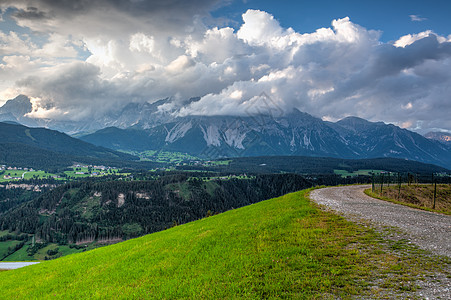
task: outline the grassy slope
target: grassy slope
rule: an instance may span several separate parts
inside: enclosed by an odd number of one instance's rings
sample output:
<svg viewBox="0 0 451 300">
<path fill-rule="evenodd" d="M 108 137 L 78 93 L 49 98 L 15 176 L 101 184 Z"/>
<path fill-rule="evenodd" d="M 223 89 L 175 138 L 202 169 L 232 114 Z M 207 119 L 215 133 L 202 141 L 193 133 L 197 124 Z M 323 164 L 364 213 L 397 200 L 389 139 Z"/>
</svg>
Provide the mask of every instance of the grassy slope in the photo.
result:
<svg viewBox="0 0 451 300">
<path fill-rule="evenodd" d="M 8 252 L 8 248 L 11 247 L 11 248 L 15 246 L 21 242 L 19 241 L 14 240 L 12 241 L 8 241 L 0 242 L 0 260 L 6 256 Z"/>
<path fill-rule="evenodd" d="M 24 298 L 106 298 L 237 298 L 312 298 L 331 293 L 345 297 L 350 294 L 361 294 L 367 291 L 365 281 L 375 276 L 375 269 L 385 273 L 393 269 L 405 278 L 404 270 L 417 270 L 401 259 L 374 246 L 378 244 L 376 234 L 364 227 L 356 225 L 330 213 L 319 210 L 305 197 L 306 191 L 301 191 L 180 226 L 114 245 L 8 272 L 0 272 L 0 289 L 5 299 Z M 400 284 L 395 275 L 391 275 L 389 283 Z M 359 251 L 362 244 L 366 250 Z M 411 259 L 416 262 L 419 255 Z"/>
<path fill-rule="evenodd" d="M 389 187 L 383 187 L 382 196 L 380 192 L 380 185 L 375 187 L 375 192 L 372 192 L 370 188 L 364 191 L 369 196 L 394 203 L 408 206 L 414 208 L 435 212 L 451 215 L 451 185 L 447 184 L 437 184 L 436 203 L 436 208 L 432 210 L 433 202 L 434 186 L 430 184 L 413 184 L 411 185 L 402 185 L 400 192 L 397 185 L 393 185 Z"/>
</svg>

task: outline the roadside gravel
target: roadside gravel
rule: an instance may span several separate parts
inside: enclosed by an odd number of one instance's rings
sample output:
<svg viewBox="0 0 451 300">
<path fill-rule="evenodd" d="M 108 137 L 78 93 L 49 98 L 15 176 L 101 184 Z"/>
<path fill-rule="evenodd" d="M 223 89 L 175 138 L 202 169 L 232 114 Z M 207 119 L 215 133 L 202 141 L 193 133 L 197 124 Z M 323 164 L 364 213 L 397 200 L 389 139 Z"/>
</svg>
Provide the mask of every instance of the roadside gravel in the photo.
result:
<svg viewBox="0 0 451 300">
<path fill-rule="evenodd" d="M 343 187 L 335 187 L 313 190 L 310 194 L 310 199 L 328 209 L 335 211 L 349 220 L 359 223 L 369 224 L 383 235 L 387 240 L 396 241 L 405 239 L 423 249 L 430 251 L 431 255 L 437 254 L 443 262 L 443 271 L 425 272 L 425 276 L 414 281 L 419 289 L 400 293 L 395 290 L 385 290 L 385 295 L 374 296 L 375 299 L 383 298 L 410 299 L 451 299 L 451 271 L 443 256 L 451 257 L 451 216 L 424 211 L 372 198 L 364 194 L 364 190 L 372 186 L 347 186 Z M 375 288 L 381 288 L 374 281 Z"/>
<path fill-rule="evenodd" d="M 396 227 L 400 229 L 405 238 L 416 244 L 421 248 L 431 251 L 436 254 L 451 257 L 451 216 L 444 215 L 415 209 L 369 197 L 362 192 L 371 186 L 346 186 L 344 187 L 334 187 L 315 190 L 311 192 L 310 198 L 319 204 L 341 213 L 346 217 L 353 219 L 359 219 L 364 218 L 378 225 Z"/>
</svg>

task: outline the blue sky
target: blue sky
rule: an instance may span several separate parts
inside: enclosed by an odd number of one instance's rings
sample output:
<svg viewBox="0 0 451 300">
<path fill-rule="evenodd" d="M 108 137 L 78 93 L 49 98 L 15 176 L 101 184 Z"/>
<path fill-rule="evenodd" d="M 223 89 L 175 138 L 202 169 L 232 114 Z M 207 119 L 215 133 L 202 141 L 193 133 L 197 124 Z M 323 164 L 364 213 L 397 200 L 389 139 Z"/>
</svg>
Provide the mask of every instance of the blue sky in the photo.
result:
<svg viewBox="0 0 451 300">
<path fill-rule="evenodd" d="M 311 32 L 321 27 L 328 27 L 333 19 L 348 17 L 354 22 L 368 29 L 379 30 L 383 32 L 381 40 L 386 42 L 397 39 L 401 36 L 412 33 L 421 32 L 427 30 L 432 30 L 438 34 L 446 35 L 450 33 L 451 23 L 451 1 L 443 0 L 420 1 L 390 0 L 368 1 L 350 0 L 338 1 L 334 0 L 320 1 L 286 1 L 248 0 L 246 1 L 235 1 L 230 5 L 221 8 L 211 13 L 217 17 L 226 17 L 237 22 L 234 24 L 241 24 L 241 16 L 248 8 L 263 10 L 271 13 L 277 18 L 283 27 L 291 27 L 299 32 Z M 417 16 L 425 20 L 413 22 L 411 16 Z"/>
<path fill-rule="evenodd" d="M 77 121 L 89 118 L 101 118 L 102 114 L 117 110 L 131 102 L 150 102 L 169 97 L 175 99 L 173 108 L 163 107 L 181 115 L 196 114 L 212 115 L 219 114 L 242 115 L 246 106 L 264 91 L 285 111 L 297 108 L 324 120 L 334 121 L 352 115 L 375 121 L 383 121 L 423 133 L 430 131 L 451 131 L 451 19 L 451 1 L 232 1 L 204 0 L 182 1 L 151 0 L 147 1 L 131 0 L 66 1 L 52 0 L 5 0 L 0 2 L 2 16 L 0 23 L 0 104 L 22 93 L 33 98 L 33 117 Z M 201 97 L 199 101 L 186 106 L 181 105 L 190 97 Z"/>
</svg>

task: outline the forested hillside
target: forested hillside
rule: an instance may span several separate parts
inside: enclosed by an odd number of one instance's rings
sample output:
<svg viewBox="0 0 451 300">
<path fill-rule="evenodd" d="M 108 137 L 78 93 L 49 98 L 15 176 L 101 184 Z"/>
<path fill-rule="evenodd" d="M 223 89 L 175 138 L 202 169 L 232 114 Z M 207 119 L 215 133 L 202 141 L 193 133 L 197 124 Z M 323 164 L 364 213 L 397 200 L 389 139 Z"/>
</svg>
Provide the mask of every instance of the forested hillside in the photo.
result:
<svg viewBox="0 0 451 300">
<path fill-rule="evenodd" d="M 138 158 L 131 155 L 119 152 L 90 144 L 86 142 L 70 137 L 63 133 L 43 128 L 31 128 L 17 124 L 0 123 L 0 164 L 4 164 L 50 170 L 51 169 L 63 168 L 71 165 L 75 162 L 92 163 L 109 163 L 138 160 Z"/>
<path fill-rule="evenodd" d="M 311 186 L 311 182 L 298 175 L 289 174 L 281 175 L 261 175 L 252 179 L 206 180 L 181 175 L 166 176 L 156 180 L 140 181 L 78 182 L 68 183 L 40 196 L 34 200 L 0 216 L 0 229 L 35 234 L 38 239 L 48 242 L 67 243 L 86 243 L 98 240 L 126 239 L 161 230 L 176 225 L 202 218 L 206 216 L 257 202 Z"/>
<path fill-rule="evenodd" d="M 449 172 L 449 170 L 435 165 L 422 163 L 403 159 L 391 158 L 361 159 L 342 159 L 326 157 L 286 156 L 264 156 L 260 157 L 248 157 L 232 158 L 222 159 L 223 163 L 217 163 L 201 168 L 197 166 L 180 166 L 179 169 L 199 169 L 222 172 L 229 172 L 234 173 L 239 172 L 260 173 L 274 173 L 285 172 L 303 174 L 333 174 L 336 169 L 350 171 L 350 172 L 361 169 L 380 170 L 405 173 L 409 172 L 423 174 L 427 174 L 443 172 Z"/>
</svg>

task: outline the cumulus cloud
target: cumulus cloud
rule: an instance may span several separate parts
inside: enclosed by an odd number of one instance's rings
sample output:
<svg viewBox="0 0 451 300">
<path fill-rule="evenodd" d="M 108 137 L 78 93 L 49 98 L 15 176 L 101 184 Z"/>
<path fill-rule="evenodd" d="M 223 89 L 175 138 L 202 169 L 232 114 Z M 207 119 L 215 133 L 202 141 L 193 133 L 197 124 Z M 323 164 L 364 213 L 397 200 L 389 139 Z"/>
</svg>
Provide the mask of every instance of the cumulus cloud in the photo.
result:
<svg viewBox="0 0 451 300">
<path fill-rule="evenodd" d="M 148 52 L 150 53 L 153 51 L 154 47 L 154 38 L 151 36 L 146 36 L 145 34 L 141 33 L 135 33 L 137 34 L 133 34 L 130 38 L 130 44 L 129 49 L 132 51 L 144 52 Z"/>
<path fill-rule="evenodd" d="M 24 34 L 25 35 L 20 35 L 14 32 L 10 32 L 6 33 L 0 31 L 0 46 L 1 44 L 0 53 L 1 56 L 7 55 L 20 54 L 25 54 L 27 55 L 32 53 L 32 52 L 37 46 L 32 43 L 29 36 Z"/>
<path fill-rule="evenodd" d="M 405 35 L 398 39 L 394 44 L 397 47 L 403 47 L 403 48 L 419 40 L 427 37 L 431 35 L 431 36 L 435 36 L 439 42 L 446 42 L 447 39 L 444 37 L 438 36 L 434 34 L 432 30 L 429 30 L 415 34 L 411 34 Z"/>
<path fill-rule="evenodd" d="M 15 78 L 9 86 L 0 86 L 2 95 L 10 95 L 13 89 L 35 97 L 33 117 L 79 120 L 99 117 L 106 112 L 123 107 L 130 102 L 154 101 L 171 96 L 176 101 L 168 106 L 180 116 L 193 115 L 242 115 L 261 112 L 259 105 L 268 100 L 275 110 L 289 112 L 293 107 L 327 120 L 336 120 L 352 114 L 375 121 L 382 120 L 420 130 L 431 128 L 451 129 L 448 113 L 451 109 L 448 97 L 451 91 L 451 43 L 449 39 L 428 31 L 406 35 L 391 43 L 380 42 L 380 32 L 363 28 L 346 17 L 331 21 L 331 26 L 307 33 L 297 32 L 291 28 L 283 28 L 274 16 L 267 12 L 251 9 L 244 13 L 242 23 L 237 30 L 227 26 L 207 25 L 213 22 L 208 11 L 219 5 L 219 1 L 138 1 L 54 1 L 48 0 L 34 1 L 2 1 L 1 7 L 16 7 L 12 14 L 18 24 L 45 36 L 45 42 L 35 43 L 32 35 L 0 32 L 0 40 L 2 44 L 0 68 L 5 71 L 1 78 Z M 200 97 L 200 100 L 181 106 L 190 97 Z"/>
<path fill-rule="evenodd" d="M 124 96 L 116 94 L 112 84 L 99 78 L 100 69 L 92 64 L 80 62 L 72 63 L 61 65 L 56 68 L 42 72 L 39 76 L 30 76 L 18 81 L 18 85 L 24 89 L 28 95 L 33 95 L 33 98 L 40 99 L 35 101 L 35 110 L 29 115 L 35 117 L 50 117 L 58 119 L 63 119 L 80 120 L 84 118 L 92 117 L 118 103 L 118 97 Z M 110 99 L 105 102 L 105 98 Z"/>
</svg>

